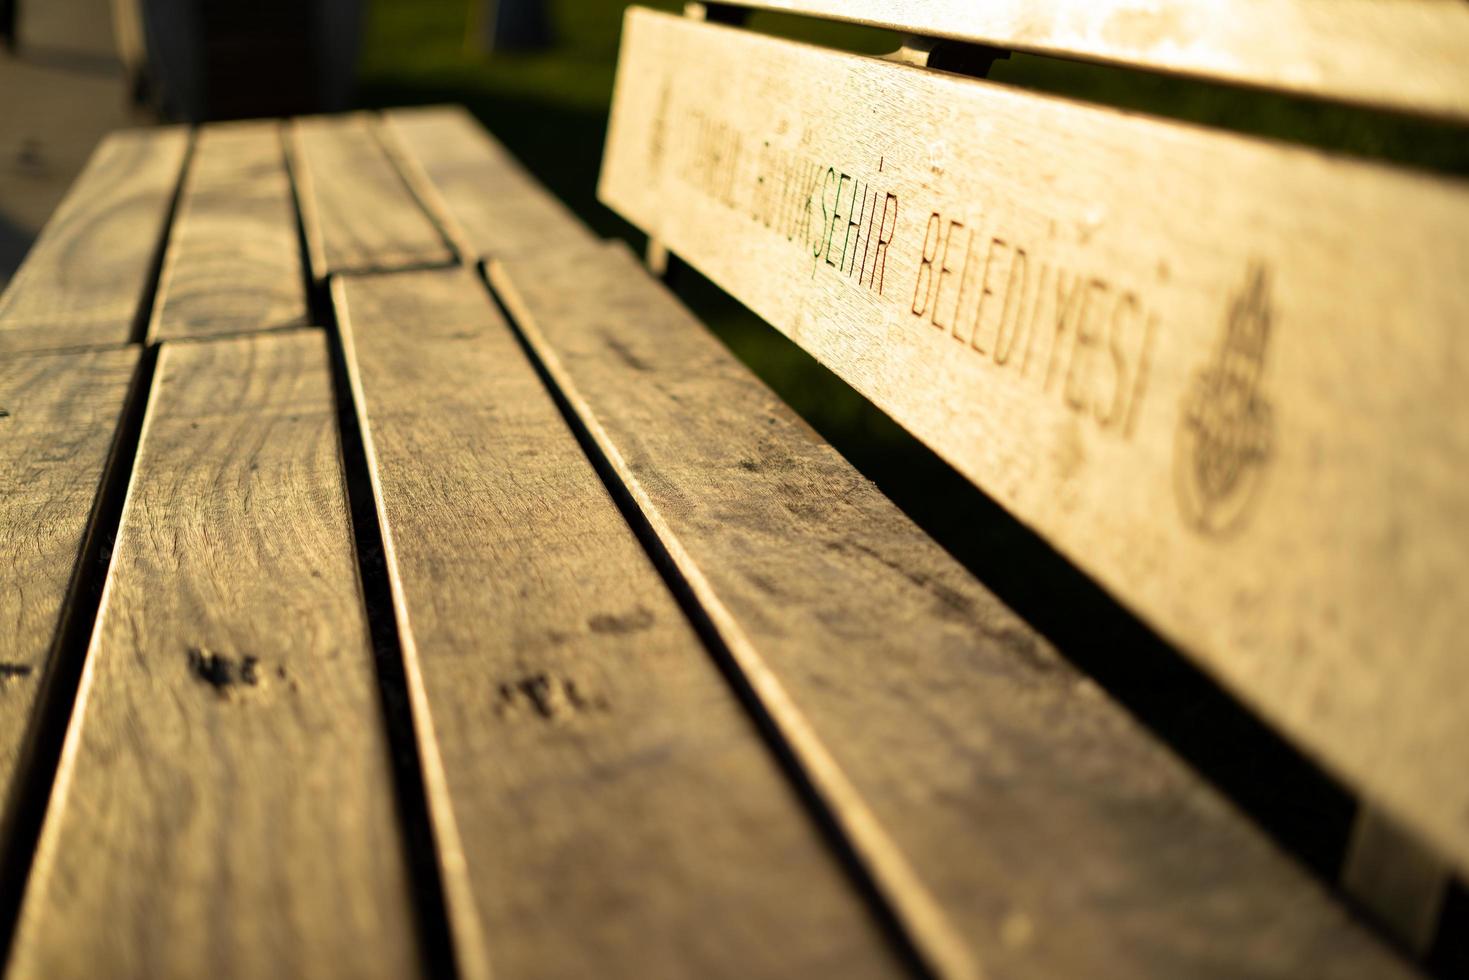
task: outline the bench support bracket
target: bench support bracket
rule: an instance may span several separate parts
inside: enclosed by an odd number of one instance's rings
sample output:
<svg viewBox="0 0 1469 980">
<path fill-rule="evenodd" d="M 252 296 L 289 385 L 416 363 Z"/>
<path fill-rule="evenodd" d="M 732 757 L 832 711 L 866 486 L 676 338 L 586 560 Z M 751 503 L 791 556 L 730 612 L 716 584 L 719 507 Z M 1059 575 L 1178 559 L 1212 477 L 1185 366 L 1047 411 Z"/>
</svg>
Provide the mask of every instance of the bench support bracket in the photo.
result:
<svg viewBox="0 0 1469 980">
<path fill-rule="evenodd" d="M 1416 955 L 1423 956 L 1433 944 L 1447 891 L 1449 877 L 1446 865 L 1414 836 L 1381 810 L 1363 803 L 1356 818 L 1341 875 L 1341 886 Z"/>
<path fill-rule="evenodd" d="M 1008 58 L 1010 54 L 1008 50 L 991 46 L 915 35 L 909 35 L 904 38 L 899 49 L 883 57 L 888 61 L 979 78 L 986 78 L 995 61 Z"/>
</svg>

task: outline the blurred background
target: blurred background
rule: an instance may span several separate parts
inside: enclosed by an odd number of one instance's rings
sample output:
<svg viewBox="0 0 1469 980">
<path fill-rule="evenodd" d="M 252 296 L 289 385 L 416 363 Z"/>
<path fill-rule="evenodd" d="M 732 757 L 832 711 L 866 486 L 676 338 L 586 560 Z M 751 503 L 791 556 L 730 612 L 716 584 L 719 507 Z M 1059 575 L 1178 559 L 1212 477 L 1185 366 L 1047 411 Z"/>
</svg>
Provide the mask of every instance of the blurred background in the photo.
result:
<svg viewBox="0 0 1469 980">
<path fill-rule="evenodd" d="M 117 127 L 451 101 L 465 105 L 540 178 L 602 235 L 623 237 L 641 250 L 643 237 L 596 202 L 595 189 L 617 55 L 624 0 L 0 0 L 0 253 L 0 285 L 6 281 L 102 134 Z M 977 572 L 1004 555 L 1020 531 L 983 496 L 798 348 L 688 269 L 676 269 L 671 282 L 682 298 L 750 366 L 918 522 Z M 989 77 L 999 82 L 1442 173 L 1469 174 L 1469 142 L 1460 130 L 1280 96 L 1016 53 L 995 63 Z M 752 29 L 866 53 L 893 51 L 900 38 L 885 32 L 757 12 L 747 22 Z M 1007 599 L 1022 610 L 1030 598 L 1023 577 Z M 646 6 L 679 11 L 682 0 L 647 0 Z"/>
</svg>

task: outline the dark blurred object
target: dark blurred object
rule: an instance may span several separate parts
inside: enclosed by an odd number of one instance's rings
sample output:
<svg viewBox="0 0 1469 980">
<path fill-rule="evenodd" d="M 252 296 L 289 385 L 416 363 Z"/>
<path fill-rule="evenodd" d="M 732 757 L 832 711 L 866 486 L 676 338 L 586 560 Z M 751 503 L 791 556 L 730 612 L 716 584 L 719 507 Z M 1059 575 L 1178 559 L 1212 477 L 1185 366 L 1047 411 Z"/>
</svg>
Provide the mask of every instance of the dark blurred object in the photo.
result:
<svg viewBox="0 0 1469 980">
<path fill-rule="evenodd" d="M 477 41 L 480 49 L 485 52 L 500 51 L 534 50 L 549 47 L 552 39 L 549 19 L 544 0 L 480 0 L 471 28 L 470 43 Z"/>
<path fill-rule="evenodd" d="M 129 18 L 140 24 L 145 58 L 133 81 L 137 98 L 154 101 L 167 117 L 193 122 L 330 112 L 348 108 L 352 93 L 362 20 L 362 0 L 116 0 L 119 22 Z"/>
<path fill-rule="evenodd" d="M 7 50 L 13 51 L 15 47 L 15 0 L 0 0 L 0 41 Z"/>
</svg>

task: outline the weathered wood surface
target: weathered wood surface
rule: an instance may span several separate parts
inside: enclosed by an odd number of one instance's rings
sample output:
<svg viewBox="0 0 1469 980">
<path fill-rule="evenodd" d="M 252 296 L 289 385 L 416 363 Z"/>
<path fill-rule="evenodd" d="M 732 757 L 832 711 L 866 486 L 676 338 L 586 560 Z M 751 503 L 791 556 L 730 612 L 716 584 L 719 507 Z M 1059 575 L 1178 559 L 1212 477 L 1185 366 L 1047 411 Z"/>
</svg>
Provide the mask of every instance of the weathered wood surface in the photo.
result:
<svg viewBox="0 0 1469 980">
<path fill-rule="evenodd" d="M 166 257 L 149 332 L 149 340 L 189 338 L 304 325 L 308 322 L 305 264 L 279 122 L 208 125 L 199 132 Z"/>
<path fill-rule="evenodd" d="M 313 275 L 319 280 L 338 273 L 384 271 L 449 264 L 455 259 L 440 232 L 415 197 L 377 135 L 375 119 L 365 113 L 338 116 L 308 117 L 294 120 L 289 131 L 294 173 Z"/>
<path fill-rule="evenodd" d="M 45 228 L 0 298 L 0 353 L 116 345 L 131 341 L 155 267 L 188 144 L 188 133 L 183 128 L 120 131 L 105 138 Z"/>
<path fill-rule="evenodd" d="M 945 974 L 964 975 L 966 961 L 999 976 L 1393 976 L 1402 968 L 1239 815 L 923 534 L 732 356 L 618 245 L 492 265 L 492 280 L 528 339 L 621 477 L 832 804 Z M 912 880 L 886 873 L 894 859 L 906 863 Z"/>
<path fill-rule="evenodd" d="M 389 110 L 381 123 L 388 146 L 393 148 L 414 185 L 445 226 L 462 254 L 478 259 L 511 258 L 549 248 L 569 247 L 594 240 L 590 232 L 558 199 L 523 169 L 513 156 L 459 106 Z"/>
<path fill-rule="evenodd" d="M 1461 694 L 1469 678 L 1462 637 L 1469 631 L 1469 386 L 1469 349 L 1457 337 L 1469 316 L 1469 196 L 1464 185 L 1112 112 L 983 83 L 636 10 L 628 16 L 600 196 L 811 352 L 1036 530 L 1326 766 L 1464 870 L 1469 864 L 1469 718 Z"/>
<path fill-rule="evenodd" d="M 1433 116 L 1469 121 L 1469 7 L 1437 0 L 1233 0 L 1225 8 L 1189 0 L 897 0 L 740 0 L 741 5 L 838 19 L 934 37 L 950 38 L 1011 49 L 1128 65 Z"/>
<path fill-rule="evenodd" d="M 325 337 L 314 330 L 163 347 L 101 608 L 7 973 L 12 977 L 112 975 L 131 977 L 261 976 L 412 976 L 419 964 L 406 868 L 348 515 Z"/>
<path fill-rule="evenodd" d="M 135 347 L 108 350 L 0 357 L 0 556 L 0 705 L 0 836 L 5 833 L 16 803 L 11 787 L 30 735 L 30 726 L 91 529 L 91 521 L 139 357 Z"/>
<path fill-rule="evenodd" d="M 629 528 L 477 277 L 464 269 L 336 279 L 334 291 L 377 497 L 427 777 L 461 963 L 472 976 L 558 977 L 886 975 L 895 968 L 869 915 Z"/>
</svg>

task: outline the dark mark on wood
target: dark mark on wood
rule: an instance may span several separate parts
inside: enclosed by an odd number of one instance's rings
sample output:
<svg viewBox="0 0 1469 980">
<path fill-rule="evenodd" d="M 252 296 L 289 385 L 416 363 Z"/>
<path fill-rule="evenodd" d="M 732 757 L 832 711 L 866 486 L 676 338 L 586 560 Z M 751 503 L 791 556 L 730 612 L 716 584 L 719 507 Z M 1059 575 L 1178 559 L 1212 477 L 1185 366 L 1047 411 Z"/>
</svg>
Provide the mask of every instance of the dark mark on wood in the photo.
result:
<svg viewBox="0 0 1469 980">
<path fill-rule="evenodd" d="M 5 690 L 13 683 L 31 674 L 33 670 L 32 666 L 24 664 L 5 662 L 0 662 L 0 690 Z"/>
<path fill-rule="evenodd" d="M 210 685 L 222 697 L 226 696 L 231 688 L 242 685 L 254 687 L 259 684 L 258 658 L 253 656 L 235 658 L 196 647 L 191 647 L 188 652 L 188 662 L 191 671 L 197 679 Z M 283 667 L 280 672 L 283 677 Z"/>
<path fill-rule="evenodd" d="M 625 634 L 635 632 L 649 628 L 654 623 L 654 617 L 651 612 L 640 606 L 631 612 L 620 616 L 613 614 L 601 614 L 591 617 L 588 623 L 593 632 L 611 634 Z"/>
<path fill-rule="evenodd" d="M 652 370 L 649 364 L 637 355 L 618 339 L 603 333 L 602 338 L 606 346 L 623 362 L 636 371 L 645 373 Z"/>
<path fill-rule="evenodd" d="M 276 672 L 276 677 L 285 684 L 293 694 L 298 691 L 298 686 L 295 680 L 289 676 L 285 667 L 282 665 L 277 667 Z"/>
<path fill-rule="evenodd" d="M 518 713 L 528 708 L 543 719 L 553 720 L 591 711 L 605 711 L 609 706 L 605 698 L 588 696 L 574 681 L 538 672 L 508 683 L 499 684 L 496 711 L 501 717 Z"/>
<path fill-rule="evenodd" d="M 827 541 L 826 548 L 839 553 L 852 551 L 867 556 L 930 595 L 934 601 L 935 612 L 946 618 L 968 624 L 975 624 L 977 619 L 972 600 L 968 597 L 923 572 L 913 570 L 874 549 L 857 542 L 837 541 Z"/>
</svg>

